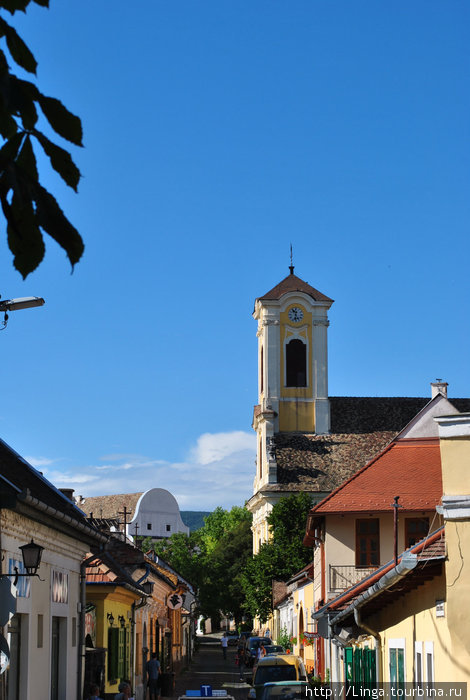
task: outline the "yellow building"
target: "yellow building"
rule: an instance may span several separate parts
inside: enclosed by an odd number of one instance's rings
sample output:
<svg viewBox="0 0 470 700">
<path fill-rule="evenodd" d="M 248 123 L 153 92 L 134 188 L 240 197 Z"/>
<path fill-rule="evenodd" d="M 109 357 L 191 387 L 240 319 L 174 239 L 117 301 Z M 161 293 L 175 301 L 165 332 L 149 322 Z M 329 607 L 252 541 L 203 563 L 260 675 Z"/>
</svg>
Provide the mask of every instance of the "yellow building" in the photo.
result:
<svg viewBox="0 0 470 700">
<path fill-rule="evenodd" d="M 469 601 L 470 571 L 466 565 L 470 554 L 470 414 L 440 416 L 435 419 L 439 427 L 443 489 L 442 504 L 436 507 L 446 523 L 391 561 L 328 603 L 314 615 L 331 648 L 330 660 L 333 680 L 359 684 L 391 683 L 396 686 L 409 681 L 420 688 L 423 684 L 464 683 L 470 681 L 470 638 L 465 601 Z"/>
</svg>

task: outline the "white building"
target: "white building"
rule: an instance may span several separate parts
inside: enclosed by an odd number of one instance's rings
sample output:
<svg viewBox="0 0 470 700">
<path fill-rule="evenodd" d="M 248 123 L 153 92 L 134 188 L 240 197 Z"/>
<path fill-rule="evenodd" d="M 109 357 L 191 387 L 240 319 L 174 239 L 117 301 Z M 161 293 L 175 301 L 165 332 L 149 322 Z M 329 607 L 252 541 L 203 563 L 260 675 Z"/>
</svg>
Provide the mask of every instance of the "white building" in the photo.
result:
<svg viewBox="0 0 470 700">
<path fill-rule="evenodd" d="M 2 597 L 2 616 L 0 632 L 9 645 L 10 665 L 0 677 L 0 699 L 5 700 L 35 700 L 40 697 L 55 700 L 82 700 L 83 621 L 85 588 L 81 581 L 83 556 L 93 547 L 98 547 L 108 539 L 88 524 L 82 512 L 64 495 L 0 439 L 0 521 L 2 568 L 2 591 L 8 590 L 7 581 L 13 580 L 15 566 L 21 575 L 24 571 L 20 547 L 33 541 L 44 549 L 37 577 L 19 577 L 17 586 L 12 586 L 13 597 L 9 601 L 10 621 L 5 613 L 5 596 Z"/>
<path fill-rule="evenodd" d="M 137 502 L 133 518 L 127 526 L 127 533 L 132 536 L 137 531 L 139 535 L 149 537 L 161 539 L 176 533 L 184 533 L 189 535 L 190 530 L 182 521 L 178 504 L 175 498 L 169 491 L 159 488 L 153 488 L 142 494 Z"/>
</svg>

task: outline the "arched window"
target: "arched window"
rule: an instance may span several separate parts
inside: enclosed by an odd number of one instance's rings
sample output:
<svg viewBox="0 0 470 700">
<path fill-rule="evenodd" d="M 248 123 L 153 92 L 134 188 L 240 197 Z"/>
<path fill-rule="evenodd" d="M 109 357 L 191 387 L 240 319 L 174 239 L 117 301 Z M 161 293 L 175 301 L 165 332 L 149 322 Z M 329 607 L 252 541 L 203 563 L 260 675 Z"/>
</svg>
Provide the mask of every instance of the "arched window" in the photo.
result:
<svg viewBox="0 0 470 700">
<path fill-rule="evenodd" d="M 300 339 L 292 339 L 286 346 L 286 386 L 291 387 L 303 387 L 307 386 L 306 359 L 306 346 Z"/>
</svg>

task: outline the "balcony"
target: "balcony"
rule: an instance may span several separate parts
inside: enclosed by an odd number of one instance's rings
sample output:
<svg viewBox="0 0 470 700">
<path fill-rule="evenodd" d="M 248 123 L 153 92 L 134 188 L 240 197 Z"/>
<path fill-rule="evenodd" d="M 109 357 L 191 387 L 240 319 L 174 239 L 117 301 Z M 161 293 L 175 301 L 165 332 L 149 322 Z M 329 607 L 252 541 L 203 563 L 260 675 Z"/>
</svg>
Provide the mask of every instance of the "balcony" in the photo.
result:
<svg viewBox="0 0 470 700">
<path fill-rule="evenodd" d="M 353 565 L 329 565 L 329 591 L 333 593 L 341 592 L 353 586 L 372 573 L 378 568 L 374 566 L 370 567 L 362 567 L 358 568 Z"/>
</svg>

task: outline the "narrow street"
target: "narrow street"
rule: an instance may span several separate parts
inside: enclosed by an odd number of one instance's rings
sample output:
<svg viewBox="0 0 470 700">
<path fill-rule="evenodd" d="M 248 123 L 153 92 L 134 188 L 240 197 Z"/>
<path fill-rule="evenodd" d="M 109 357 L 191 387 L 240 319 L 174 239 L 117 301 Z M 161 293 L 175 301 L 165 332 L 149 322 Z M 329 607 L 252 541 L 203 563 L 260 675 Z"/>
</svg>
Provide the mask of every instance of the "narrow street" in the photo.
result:
<svg viewBox="0 0 470 700">
<path fill-rule="evenodd" d="M 188 670 L 180 674 L 176 679 L 175 698 L 185 694 L 187 690 L 199 690 L 201 685 L 211 685 L 214 690 L 226 690 L 228 695 L 232 695 L 237 700 L 246 700 L 250 685 L 240 682 L 238 668 L 235 663 L 236 651 L 236 646 L 229 646 L 227 650 L 227 659 L 224 660 L 220 642 L 221 632 L 198 637 L 199 647 Z M 252 673 L 246 669 L 245 678 L 249 680 Z"/>
</svg>

